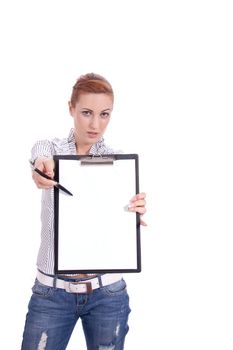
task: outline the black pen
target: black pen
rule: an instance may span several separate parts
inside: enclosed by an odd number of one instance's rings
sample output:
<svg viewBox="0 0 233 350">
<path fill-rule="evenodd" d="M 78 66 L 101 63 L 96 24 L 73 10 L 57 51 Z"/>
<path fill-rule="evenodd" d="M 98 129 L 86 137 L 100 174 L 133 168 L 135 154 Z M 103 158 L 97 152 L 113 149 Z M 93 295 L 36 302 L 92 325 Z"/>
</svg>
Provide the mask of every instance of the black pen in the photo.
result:
<svg viewBox="0 0 233 350">
<path fill-rule="evenodd" d="M 55 181 L 55 180 L 34 166 L 34 164 L 30 161 L 29 161 L 32 167 L 32 170 L 39 174 L 41 176 L 49 180 L 51 180 Z M 57 182 L 54 186 L 57 188 L 70 195 L 72 196 L 74 195 L 63 186 Z"/>
</svg>

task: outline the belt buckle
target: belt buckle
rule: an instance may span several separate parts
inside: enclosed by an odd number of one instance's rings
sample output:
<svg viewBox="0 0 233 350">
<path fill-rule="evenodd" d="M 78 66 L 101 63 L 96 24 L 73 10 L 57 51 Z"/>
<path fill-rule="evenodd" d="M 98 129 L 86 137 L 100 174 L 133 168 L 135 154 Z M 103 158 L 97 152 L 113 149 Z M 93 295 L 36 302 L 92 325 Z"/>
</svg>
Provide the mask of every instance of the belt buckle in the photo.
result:
<svg viewBox="0 0 233 350">
<path fill-rule="evenodd" d="M 85 283 L 86 287 L 86 293 L 88 294 L 92 293 L 93 289 L 92 288 L 92 283 L 91 282 L 87 282 Z"/>
<path fill-rule="evenodd" d="M 68 282 L 66 285 L 66 286 L 65 290 L 70 293 L 86 294 L 90 294 L 93 291 L 91 282 Z M 85 291 L 81 291 L 77 290 L 80 289 L 77 287 L 84 285 L 86 286 L 86 290 Z"/>
</svg>

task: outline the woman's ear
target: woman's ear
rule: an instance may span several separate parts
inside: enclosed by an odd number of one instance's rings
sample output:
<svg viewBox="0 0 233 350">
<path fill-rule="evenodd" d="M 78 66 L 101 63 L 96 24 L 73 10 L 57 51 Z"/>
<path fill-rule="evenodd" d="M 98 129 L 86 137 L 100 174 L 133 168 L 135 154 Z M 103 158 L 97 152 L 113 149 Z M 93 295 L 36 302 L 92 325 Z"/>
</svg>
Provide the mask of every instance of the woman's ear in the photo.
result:
<svg viewBox="0 0 233 350">
<path fill-rule="evenodd" d="M 71 101 L 68 101 L 69 112 L 72 117 L 73 115 L 72 110 L 73 110 L 72 106 Z"/>
</svg>

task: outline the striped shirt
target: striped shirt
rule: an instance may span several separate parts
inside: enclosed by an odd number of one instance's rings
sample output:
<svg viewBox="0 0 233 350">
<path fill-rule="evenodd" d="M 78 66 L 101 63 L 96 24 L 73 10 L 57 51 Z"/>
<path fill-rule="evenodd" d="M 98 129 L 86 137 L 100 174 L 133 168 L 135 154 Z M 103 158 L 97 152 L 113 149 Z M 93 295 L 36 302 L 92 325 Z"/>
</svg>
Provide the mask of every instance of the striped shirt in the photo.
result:
<svg viewBox="0 0 233 350">
<path fill-rule="evenodd" d="M 39 270 L 47 274 L 54 274 L 54 198 L 53 189 L 42 190 L 41 209 L 41 242 L 37 259 L 37 266 Z M 51 158 L 55 155 L 77 155 L 75 142 L 74 129 L 71 130 L 67 138 L 37 141 L 34 145 L 31 152 L 31 159 L 33 162 L 39 157 L 46 157 Z M 120 151 L 115 151 L 107 146 L 103 138 L 96 143 L 92 145 L 89 154 L 94 155 L 101 155 L 123 153 Z"/>
</svg>

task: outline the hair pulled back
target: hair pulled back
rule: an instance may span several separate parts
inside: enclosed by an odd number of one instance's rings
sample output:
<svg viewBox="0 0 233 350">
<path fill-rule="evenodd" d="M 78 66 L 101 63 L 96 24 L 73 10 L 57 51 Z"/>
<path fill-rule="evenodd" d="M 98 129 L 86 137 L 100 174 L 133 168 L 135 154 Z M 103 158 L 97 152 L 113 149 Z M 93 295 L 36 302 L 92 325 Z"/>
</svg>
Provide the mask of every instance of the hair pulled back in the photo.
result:
<svg viewBox="0 0 233 350">
<path fill-rule="evenodd" d="M 88 73 L 80 76 L 73 87 L 70 101 L 72 107 L 75 107 L 76 103 L 78 100 L 81 94 L 90 93 L 102 93 L 107 94 L 113 98 L 114 100 L 114 95 L 112 87 L 110 83 L 102 76 L 98 74 L 92 73 Z"/>
</svg>

